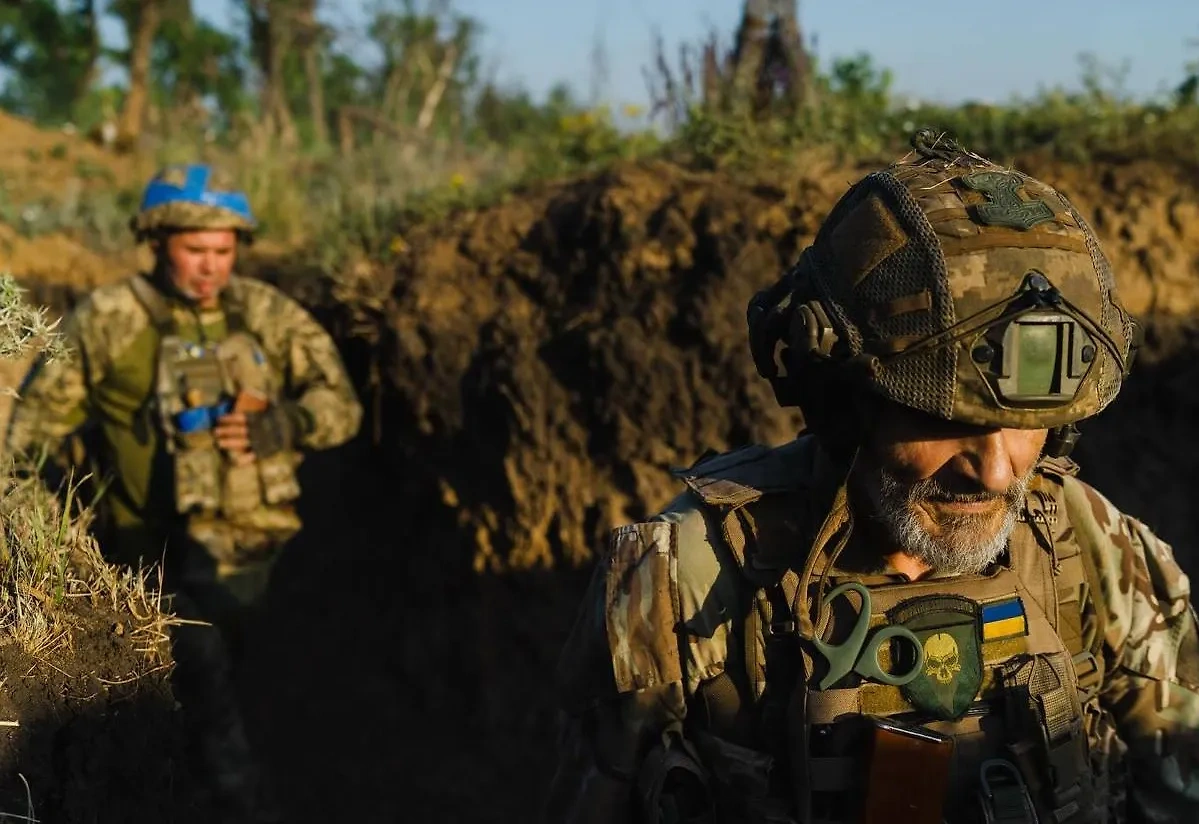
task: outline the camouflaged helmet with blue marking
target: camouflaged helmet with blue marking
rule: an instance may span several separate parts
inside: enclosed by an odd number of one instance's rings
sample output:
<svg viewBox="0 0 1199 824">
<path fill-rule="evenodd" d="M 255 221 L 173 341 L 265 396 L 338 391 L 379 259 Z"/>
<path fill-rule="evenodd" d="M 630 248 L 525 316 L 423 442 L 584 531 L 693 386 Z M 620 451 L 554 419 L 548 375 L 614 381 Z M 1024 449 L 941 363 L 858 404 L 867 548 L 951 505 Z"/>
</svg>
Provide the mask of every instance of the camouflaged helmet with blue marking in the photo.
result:
<svg viewBox="0 0 1199 824">
<path fill-rule="evenodd" d="M 139 240 L 143 240 L 158 232 L 215 229 L 231 229 L 248 238 L 257 226 L 246 195 L 236 189 L 209 165 L 193 164 L 166 166 L 151 180 L 144 191 L 139 211 L 132 221 L 132 227 Z"/>
<path fill-rule="evenodd" d="M 941 419 L 991 427 L 1055 430 L 1054 437 L 1072 442 L 1073 423 L 1098 413 L 1116 397 L 1135 350 L 1136 325 L 1120 303 L 1110 267 L 1092 230 L 1062 194 L 1029 176 L 999 166 L 929 129 L 913 136 L 914 153 L 858 182 L 842 197 L 792 271 L 750 300 L 748 315 L 751 349 L 758 371 L 771 382 L 780 404 L 801 407 L 813 428 L 835 418 L 850 384 Z"/>
</svg>

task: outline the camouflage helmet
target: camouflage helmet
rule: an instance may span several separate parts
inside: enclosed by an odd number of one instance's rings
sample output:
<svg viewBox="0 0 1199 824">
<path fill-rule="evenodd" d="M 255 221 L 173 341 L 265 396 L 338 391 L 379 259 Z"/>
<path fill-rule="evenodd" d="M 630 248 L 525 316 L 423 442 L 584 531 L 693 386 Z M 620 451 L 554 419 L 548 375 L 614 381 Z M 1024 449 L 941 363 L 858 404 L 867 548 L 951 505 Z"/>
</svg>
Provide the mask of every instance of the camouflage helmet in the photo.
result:
<svg viewBox="0 0 1199 824">
<path fill-rule="evenodd" d="M 247 237 L 257 226 L 245 193 L 236 190 L 209 165 L 170 165 L 158 172 L 145 189 L 138 214 L 132 219 L 131 226 L 140 241 L 156 232 L 177 230 L 232 229 Z"/>
<path fill-rule="evenodd" d="M 759 373 L 770 380 L 780 403 L 804 409 L 835 404 L 822 377 L 834 372 L 887 399 L 943 419 L 991 427 L 1072 430 L 1073 423 L 1097 413 L 1114 399 L 1128 370 L 1136 326 L 1119 301 L 1110 268 L 1091 229 L 1064 196 L 1040 181 L 997 165 L 925 129 L 912 138 L 915 153 L 859 181 L 842 197 L 794 268 L 751 300 L 748 311 L 751 350 Z"/>
</svg>

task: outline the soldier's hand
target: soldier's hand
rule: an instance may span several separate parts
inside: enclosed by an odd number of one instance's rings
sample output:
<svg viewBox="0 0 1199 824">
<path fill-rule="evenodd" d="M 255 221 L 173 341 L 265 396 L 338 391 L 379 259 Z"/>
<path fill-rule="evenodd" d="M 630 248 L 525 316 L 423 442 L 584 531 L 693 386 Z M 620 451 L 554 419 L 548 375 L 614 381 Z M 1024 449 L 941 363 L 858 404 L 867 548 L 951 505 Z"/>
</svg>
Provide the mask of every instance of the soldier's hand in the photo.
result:
<svg viewBox="0 0 1199 824">
<path fill-rule="evenodd" d="M 249 430 L 246 414 L 242 412 L 231 412 L 218 419 L 214 432 L 218 447 L 227 452 L 238 466 L 242 466 L 253 462 L 255 458 L 251 445 Z"/>
</svg>

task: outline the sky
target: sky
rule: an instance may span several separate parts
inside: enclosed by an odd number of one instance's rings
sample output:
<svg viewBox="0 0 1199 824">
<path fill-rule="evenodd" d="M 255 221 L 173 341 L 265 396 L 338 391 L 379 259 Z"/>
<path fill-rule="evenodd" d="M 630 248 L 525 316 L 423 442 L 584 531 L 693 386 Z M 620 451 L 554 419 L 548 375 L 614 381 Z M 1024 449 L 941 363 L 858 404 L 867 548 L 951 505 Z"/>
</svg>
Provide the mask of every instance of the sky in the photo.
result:
<svg viewBox="0 0 1199 824">
<path fill-rule="evenodd" d="M 1015 96 L 1031 96 L 1046 87 L 1078 88 L 1082 72 L 1078 56 L 1090 52 L 1113 69 L 1128 66 L 1123 82 L 1128 93 L 1153 95 L 1178 85 L 1187 63 L 1199 58 L 1199 4 L 1194 0 L 1011 0 L 999 3 L 952 0 L 800 0 L 800 24 L 822 62 L 866 51 L 879 65 L 892 69 L 897 93 L 937 102 L 1004 102 Z M 585 98 L 592 88 L 595 45 L 601 42 L 608 69 L 602 99 L 617 104 L 646 102 L 647 94 L 642 69 L 652 61 L 655 32 L 660 33 L 673 56 L 681 43 L 699 43 L 714 29 L 728 44 L 742 8 L 740 0 L 455 0 L 453 7 L 483 23 L 485 63 L 502 83 L 523 86 L 538 96 L 564 80 Z M 362 25 L 369 0 L 323 0 L 325 21 L 347 30 Z M 223 25 L 231 20 L 231 0 L 193 0 L 197 13 Z"/>
</svg>

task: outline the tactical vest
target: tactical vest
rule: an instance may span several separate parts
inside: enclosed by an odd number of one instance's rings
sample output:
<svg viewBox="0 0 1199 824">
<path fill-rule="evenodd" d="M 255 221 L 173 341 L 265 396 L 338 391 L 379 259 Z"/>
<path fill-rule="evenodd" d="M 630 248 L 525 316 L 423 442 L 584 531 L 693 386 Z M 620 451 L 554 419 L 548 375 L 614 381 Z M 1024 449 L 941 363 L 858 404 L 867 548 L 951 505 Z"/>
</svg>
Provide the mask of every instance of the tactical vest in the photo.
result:
<svg viewBox="0 0 1199 824">
<path fill-rule="evenodd" d="M 721 821 L 820 824 L 877 820 L 862 812 L 871 793 L 889 793 L 896 803 L 930 794 L 943 795 L 941 821 L 1006 824 L 1120 822 L 1124 805 L 1123 750 L 1111 717 L 1097 700 L 1106 667 L 1102 655 L 1105 613 L 1089 557 L 1072 538 L 1062 498 L 1063 477 L 1078 471 L 1069 461 L 1042 461 L 1004 559 L 988 574 L 905 582 L 894 576 L 855 575 L 834 568 L 813 583 L 808 603 L 821 604 L 821 595 L 846 582 L 863 583 L 871 596 L 870 628 L 899 623 L 914 629 L 923 646 L 923 673 L 903 688 L 865 679 L 852 672 L 821 690 L 827 662 L 798 634 L 797 614 L 806 607 L 796 570 L 771 561 L 780 558 L 778 513 L 804 512 L 812 493 L 763 492 L 771 486 L 734 480 L 702 462 L 682 477 L 718 525 L 747 582 L 750 596 L 736 640 L 742 662 L 727 661 L 725 673 L 699 685 L 688 712 L 688 731 L 710 772 Z M 940 734 L 952 740 L 947 786 L 936 786 L 931 763 L 925 780 L 903 783 L 903 766 L 921 771 L 920 764 L 879 764 L 871 750 L 878 728 L 874 718 Z M 814 637 L 838 644 L 848 638 L 862 608 L 856 598 L 840 597 L 820 611 Z M 910 653 L 895 642 L 880 644 L 878 660 L 884 672 Z"/>
<path fill-rule="evenodd" d="M 260 411 L 280 401 L 278 384 L 257 338 L 247 329 L 239 306 L 228 290 L 221 296 L 228 334 L 219 342 L 194 343 L 181 338 L 171 305 L 143 276 L 131 281 L 136 296 L 149 315 L 159 336 L 153 404 L 164 439 L 164 447 L 173 458 L 176 511 L 187 518 L 189 533 L 225 563 L 236 564 L 242 555 L 259 553 L 290 538 L 301 526 L 291 504 L 301 495 L 296 473 L 300 455 L 285 450 L 240 467 L 218 448 L 213 430 L 219 417 L 233 410 L 235 398 L 248 399 L 255 408 L 246 411 Z"/>
</svg>

